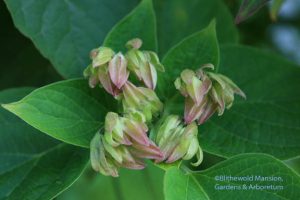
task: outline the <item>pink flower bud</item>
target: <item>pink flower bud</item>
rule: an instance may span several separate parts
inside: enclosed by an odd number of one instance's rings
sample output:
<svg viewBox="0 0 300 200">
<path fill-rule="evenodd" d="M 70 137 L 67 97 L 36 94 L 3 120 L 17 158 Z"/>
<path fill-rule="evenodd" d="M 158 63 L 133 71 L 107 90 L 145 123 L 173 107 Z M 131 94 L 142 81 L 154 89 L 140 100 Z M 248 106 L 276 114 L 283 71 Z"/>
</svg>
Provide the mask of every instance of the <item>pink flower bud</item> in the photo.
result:
<svg viewBox="0 0 300 200">
<path fill-rule="evenodd" d="M 134 142 L 142 145 L 149 146 L 150 142 L 148 137 L 147 134 L 148 128 L 145 123 L 135 121 L 131 119 L 125 118 L 122 119 L 122 120 L 124 124 L 124 131 Z"/>
<path fill-rule="evenodd" d="M 119 89 L 124 85 L 128 78 L 129 74 L 129 73 L 127 70 L 127 61 L 124 56 L 120 53 L 117 53 L 109 63 L 109 67 L 108 67 L 111 80 L 115 86 Z"/>
<path fill-rule="evenodd" d="M 139 80 L 144 82 L 145 86 L 153 90 L 155 89 L 157 82 L 157 71 L 155 70 L 164 71 L 164 67 L 163 66 L 160 62 L 155 52 L 149 51 L 141 51 L 137 49 L 139 48 L 131 48 L 125 55 L 128 61 L 128 66 L 129 70 L 133 72 L 137 77 Z M 133 46 L 134 46 L 133 42 L 140 41 L 138 40 L 132 40 L 128 42 Z"/>
<path fill-rule="evenodd" d="M 150 121 L 151 120 L 153 115 L 156 115 L 162 111 L 163 107 L 163 105 L 153 90 L 146 88 L 141 87 L 137 87 L 128 81 L 124 84 L 123 91 L 123 97 L 124 95 L 123 104 L 123 108 L 125 113 L 136 111 L 143 114 L 145 117 L 146 121 Z"/>
<path fill-rule="evenodd" d="M 153 141 L 150 141 L 150 142 L 148 146 L 137 144 L 133 144 L 133 148 L 131 148 L 131 150 L 132 154 L 139 158 L 155 159 L 161 159 L 163 158 L 163 154 L 159 148 L 155 145 Z"/>
<path fill-rule="evenodd" d="M 184 117 L 185 123 L 188 124 L 192 123 L 194 121 L 199 118 L 204 111 L 204 107 L 207 102 L 207 98 L 204 98 L 202 102 L 198 105 L 194 103 L 194 102 L 191 98 L 187 97 L 185 100 L 185 104 Z"/>
<path fill-rule="evenodd" d="M 101 84 L 106 91 L 115 97 L 120 93 L 120 91 L 112 82 L 108 73 L 107 68 L 103 67 L 101 67 L 98 72 L 98 77 L 100 81 Z"/>
<path fill-rule="evenodd" d="M 205 106 L 203 108 L 203 112 L 201 112 L 201 114 L 198 119 L 198 124 L 200 125 L 207 121 L 214 113 L 215 112 L 217 108 L 217 104 L 215 104 L 215 103 L 211 101 L 213 100 L 208 100 L 205 104 Z"/>
<path fill-rule="evenodd" d="M 143 81 L 146 86 L 147 87 L 153 90 L 155 89 L 157 81 L 157 73 L 155 67 L 149 62 L 145 62 L 143 66 L 143 67 L 140 68 L 140 71 L 141 77 Z"/>
</svg>

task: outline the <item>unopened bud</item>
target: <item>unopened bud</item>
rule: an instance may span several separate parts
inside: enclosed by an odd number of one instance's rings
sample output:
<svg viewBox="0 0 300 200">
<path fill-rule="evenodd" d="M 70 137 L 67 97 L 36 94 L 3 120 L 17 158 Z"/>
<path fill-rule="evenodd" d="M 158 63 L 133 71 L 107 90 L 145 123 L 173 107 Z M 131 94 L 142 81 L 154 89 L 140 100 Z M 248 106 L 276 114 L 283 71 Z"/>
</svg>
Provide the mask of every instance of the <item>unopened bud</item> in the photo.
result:
<svg viewBox="0 0 300 200">
<path fill-rule="evenodd" d="M 127 61 L 124 56 L 120 53 L 117 53 L 109 63 L 109 74 L 112 81 L 115 86 L 119 89 L 124 85 L 128 78 L 129 74 L 129 73 L 127 70 Z"/>
<path fill-rule="evenodd" d="M 174 131 L 179 125 L 181 122 L 179 116 L 175 115 L 171 115 L 167 117 L 164 122 L 159 129 L 156 137 L 156 141 L 157 141 L 159 146 L 161 146 L 168 141 L 171 136 L 171 135 Z"/>
<path fill-rule="evenodd" d="M 89 78 L 89 84 L 93 89 L 100 81 L 100 84 L 105 90 L 116 98 L 121 91 L 121 89 L 127 80 L 130 73 L 127 70 L 127 61 L 124 56 L 120 53 L 114 55 L 114 52 L 110 48 L 104 47 L 100 47 L 100 48 L 92 51 L 91 56 L 93 59 L 93 63 L 87 67 L 84 71 L 84 76 Z"/>
<path fill-rule="evenodd" d="M 138 38 L 134 38 L 134 39 L 128 41 L 125 46 L 129 49 L 139 49 L 142 45 L 142 40 Z"/>
<path fill-rule="evenodd" d="M 133 144 L 132 148 L 131 149 L 132 154 L 139 158 L 143 158 L 152 159 L 158 160 L 163 158 L 163 154 L 159 148 L 159 147 L 156 146 L 153 141 L 150 141 L 149 145 L 148 146 L 137 144 Z"/>
<path fill-rule="evenodd" d="M 108 63 L 112 58 L 114 54 L 114 51 L 111 49 L 107 47 L 100 47 L 97 49 L 95 49 L 91 51 L 90 56 L 92 60 L 92 65 L 94 68 L 97 67 L 101 66 Z"/>
<path fill-rule="evenodd" d="M 123 108 L 125 113 L 128 113 L 134 111 L 132 110 L 138 111 L 144 115 L 147 122 L 151 120 L 153 115 L 155 116 L 162 111 L 163 107 L 163 105 L 153 90 L 146 88 L 141 87 L 137 87 L 128 81 L 124 84 L 123 91 L 123 97 L 124 95 L 123 104 Z"/>
<path fill-rule="evenodd" d="M 124 124 L 123 126 L 122 118 L 118 116 L 118 114 L 112 112 L 108 112 L 105 118 L 105 130 L 104 135 L 106 140 L 109 144 L 113 146 L 117 146 L 121 144 L 128 145 L 132 144 L 127 135 L 125 134 L 124 133 Z"/>
<path fill-rule="evenodd" d="M 144 55 L 146 56 L 147 60 L 149 60 L 155 68 L 156 69 L 161 72 L 165 72 L 164 66 L 161 64 L 157 54 L 155 52 L 151 51 L 144 51 Z"/>
<path fill-rule="evenodd" d="M 98 77 L 102 87 L 109 93 L 115 97 L 121 92 L 113 83 L 109 75 L 108 68 L 109 67 L 105 66 L 98 69 Z"/>
<path fill-rule="evenodd" d="M 91 142 L 90 149 L 90 155 L 92 168 L 96 171 L 97 171 L 103 174 L 103 175 L 117 177 L 118 175 L 118 171 L 117 167 L 112 160 L 108 159 L 106 154 L 105 151 L 103 143 L 103 136 L 98 133 L 94 136 L 94 137 Z"/>
<path fill-rule="evenodd" d="M 164 71 L 163 65 L 160 63 L 158 57 L 155 52 L 149 51 L 141 51 L 137 49 L 139 48 L 132 48 L 126 53 L 126 57 L 128 61 L 128 66 L 129 70 L 133 72 L 141 82 L 142 80 L 146 86 L 147 87 L 153 90 L 155 89 L 157 81 L 157 69 L 160 71 Z M 136 40 L 129 41 L 130 44 L 134 42 L 139 41 L 135 39 Z"/>
<path fill-rule="evenodd" d="M 197 136 L 198 132 L 198 129 L 196 123 L 192 123 L 185 127 L 183 132 L 181 136 L 181 139 L 178 144 L 173 151 L 166 161 L 166 163 L 171 163 L 176 161 L 180 159 L 186 159 L 186 160 L 190 159 L 197 154 L 197 152 L 199 149 L 199 145 Z"/>
<path fill-rule="evenodd" d="M 148 128 L 145 123 L 136 121 L 132 119 L 126 118 L 122 118 L 122 119 L 124 126 L 124 131 L 134 142 L 139 144 L 148 146 L 149 144 L 149 139 L 147 135 Z"/>
<path fill-rule="evenodd" d="M 160 127 L 157 134 L 156 141 L 164 156 L 163 159 L 157 159 L 156 162 L 161 162 L 165 160 L 166 163 L 172 163 L 176 161 L 181 159 L 188 160 L 197 155 L 198 160 L 195 164 L 199 165 L 201 163 L 199 155 L 203 154 L 199 152 L 201 149 L 199 145 L 197 136 L 198 132 L 197 124 L 193 123 L 190 124 L 185 127 L 182 125 L 180 123 L 179 117 L 175 115 L 170 115 L 172 116 L 167 117 L 163 123 Z"/>
</svg>

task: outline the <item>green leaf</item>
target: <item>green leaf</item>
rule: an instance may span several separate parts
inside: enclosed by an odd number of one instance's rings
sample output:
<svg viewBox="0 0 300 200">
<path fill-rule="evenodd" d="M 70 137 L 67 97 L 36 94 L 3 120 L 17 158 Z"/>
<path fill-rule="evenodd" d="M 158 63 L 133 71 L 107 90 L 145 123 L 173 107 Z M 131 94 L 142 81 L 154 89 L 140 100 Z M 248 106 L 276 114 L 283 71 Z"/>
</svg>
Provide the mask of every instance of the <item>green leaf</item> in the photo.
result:
<svg viewBox="0 0 300 200">
<path fill-rule="evenodd" d="M 112 200 L 163 200 L 163 178 L 164 172 L 158 168 L 154 167 L 155 166 L 149 164 L 146 169 L 137 171 L 131 170 L 122 169 L 119 178 L 106 177 L 89 170 L 71 187 L 59 196 L 58 196 L 57 200 L 100 200 L 98 199 Z"/>
<path fill-rule="evenodd" d="M 229 77 L 244 91 L 247 96 L 247 101 L 237 97 L 234 103 L 233 107 L 220 117 L 215 116 L 203 126 L 199 127 L 200 135 L 200 142 L 205 151 L 225 157 L 229 157 L 237 154 L 249 152 L 260 152 L 270 154 L 281 159 L 285 159 L 298 156 L 300 151 L 300 92 L 299 88 L 300 82 L 300 68 L 296 65 L 287 61 L 280 57 L 252 48 L 241 46 L 226 46 L 221 49 L 221 56 L 220 73 Z"/>
<path fill-rule="evenodd" d="M 8 199 L 12 200 L 27 199 L 34 200 L 47 199 L 51 199 L 71 185 L 81 173 L 85 167 L 88 160 L 88 151 L 74 146 L 61 143 L 37 131 L 15 116 L 2 108 L 0 108 L 0 164 L 0 199 Z M 5 103 L 16 100 L 29 93 L 33 89 L 25 88 L 20 89 L 13 89 L 0 92 L 0 102 Z"/>
<path fill-rule="evenodd" d="M 15 114 L 32 126 L 45 133 L 55 138 L 68 143 L 84 147 L 89 147 L 90 140 L 99 129 L 102 126 L 106 112 L 116 110 L 115 100 L 107 94 L 101 89 L 90 89 L 86 80 L 78 79 L 73 80 L 62 81 L 37 89 L 21 100 L 17 102 L 3 105 L 3 107 Z"/>
<path fill-rule="evenodd" d="M 116 25 L 113 29 L 109 32 L 104 41 L 104 46 L 110 47 L 117 51 L 124 51 L 126 50 L 125 46 L 126 42 L 134 38 L 139 38 L 143 40 L 143 44 L 142 48 L 148 50 L 157 50 L 156 26 L 155 15 L 152 4 L 152 0 L 142 0 L 140 4 L 128 15 L 118 23 Z"/>
<path fill-rule="evenodd" d="M 0 49 L 1 60 L 0 77 L 0 90 L 7 88 L 25 86 L 23 85 L 39 87 L 48 83 L 56 81 L 61 80 L 61 78 L 50 64 L 48 60 L 42 57 L 38 51 L 34 46 L 29 39 L 25 38 L 14 26 L 9 13 L 2 0 L 0 3 L 0 16 L 2 25 L 0 42 L 2 46 L 6 47 Z"/>
<path fill-rule="evenodd" d="M 174 83 L 175 79 L 179 76 L 182 71 L 187 68 L 192 69 L 198 69 L 201 65 L 205 64 L 210 63 L 214 64 L 217 69 L 219 62 L 219 48 L 216 34 L 215 25 L 214 19 L 206 28 L 201 31 L 194 34 L 186 38 L 171 49 L 169 51 L 166 55 L 162 61 L 165 67 L 165 73 L 160 77 L 158 88 L 158 92 L 160 96 L 164 96 L 169 97 L 174 94 L 175 88 Z"/>
<path fill-rule="evenodd" d="M 245 154 L 243 155 L 235 156 L 212 167 L 207 170 L 186 174 L 175 168 L 166 172 L 164 185 L 165 200 L 199 199 L 204 200 L 235 199 L 286 199 L 295 200 L 299 198 L 300 194 L 300 178 L 296 173 L 281 162 L 273 157 L 263 154 Z M 233 178 L 222 181 L 216 179 L 226 177 L 246 177 L 246 180 L 233 180 Z M 258 177 L 278 177 L 277 181 L 272 181 L 268 180 L 262 181 Z M 262 186 L 270 186 L 272 185 L 274 189 L 268 189 Z M 230 189 L 219 189 L 223 186 L 226 186 Z M 260 189 L 255 189 L 257 184 Z M 243 189 L 245 185 L 248 189 Z M 250 180 L 253 175 L 253 181 Z"/>
<path fill-rule="evenodd" d="M 187 2 L 186 0 L 155 0 L 154 4 L 157 16 L 158 36 L 159 49 L 159 53 L 162 57 L 170 48 L 179 42 L 184 38 L 204 28 L 209 24 L 212 19 L 216 18 L 217 32 L 218 38 L 221 43 L 236 43 L 238 39 L 238 32 L 233 22 L 232 16 L 223 1 L 217 0 L 191 0 Z"/>
<path fill-rule="evenodd" d="M 138 0 L 91 0 L 87 2 L 78 0 L 67 1 L 55 0 L 42 0 L 38 1 L 30 0 L 4 0 L 12 16 L 16 27 L 25 35 L 31 39 L 44 56 L 50 60 L 53 65 L 61 74 L 67 78 L 78 77 L 82 77 L 82 71 L 90 61 L 88 56 L 91 49 L 101 45 L 105 36 L 115 23 L 116 23 L 125 15 L 137 4 Z"/>
</svg>

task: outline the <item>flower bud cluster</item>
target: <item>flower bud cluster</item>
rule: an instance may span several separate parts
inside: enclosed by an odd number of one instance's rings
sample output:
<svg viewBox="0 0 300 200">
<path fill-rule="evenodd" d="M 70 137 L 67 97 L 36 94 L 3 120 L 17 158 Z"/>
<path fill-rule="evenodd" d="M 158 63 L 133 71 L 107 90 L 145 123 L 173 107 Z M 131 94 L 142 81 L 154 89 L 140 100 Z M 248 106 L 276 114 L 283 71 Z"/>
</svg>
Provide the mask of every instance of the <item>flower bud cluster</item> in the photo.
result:
<svg viewBox="0 0 300 200">
<path fill-rule="evenodd" d="M 118 176 L 118 168 L 123 167 L 131 169 L 143 169 L 145 166 L 143 159 L 162 159 L 163 156 L 159 148 L 148 138 L 147 134 L 148 128 L 144 122 L 133 118 L 120 117 L 117 113 L 109 112 L 106 116 L 105 121 L 104 134 L 97 133 L 94 137 L 91 143 L 91 162 L 93 169 L 105 175 L 115 176 L 114 177 Z"/>
<path fill-rule="evenodd" d="M 198 136 L 198 128 L 195 122 L 191 123 L 186 126 L 183 125 L 179 117 L 175 115 L 169 115 L 164 121 L 159 128 L 156 139 L 156 142 L 163 154 L 163 159 L 156 159 L 156 162 L 166 161 L 164 162 L 168 163 L 172 163 L 181 159 L 185 160 L 189 160 L 196 155 L 197 157 L 197 162 L 191 165 L 197 166 L 201 164 L 203 157 L 203 153 L 198 141 L 197 134 Z"/>
<path fill-rule="evenodd" d="M 157 82 L 157 70 L 164 72 L 164 67 L 160 62 L 155 52 L 149 51 L 142 51 L 138 49 L 142 46 L 142 41 L 137 38 L 129 41 L 126 45 L 129 50 L 128 50 L 124 56 L 121 52 L 115 53 L 111 48 L 105 47 L 100 47 L 91 51 L 90 56 L 92 63 L 86 68 L 84 72 L 84 76 L 89 78 L 89 85 L 93 88 L 99 83 L 107 92 L 116 97 L 120 94 L 124 85 L 128 79 L 129 75 L 129 71 L 136 75 L 137 78 L 144 83 L 147 88 L 154 90 L 156 86 Z"/>
<path fill-rule="evenodd" d="M 101 47 L 92 51 L 91 56 L 92 62 L 84 72 L 85 77 L 88 77 L 90 86 L 94 87 L 99 84 L 109 93 L 117 99 L 122 101 L 123 109 L 123 117 L 117 114 L 112 112 L 107 113 L 105 120 L 104 131 L 97 133 L 91 142 L 91 162 L 94 169 L 105 175 L 118 176 L 118 168 L 123 167 L 133 169 L 141 169 L 145 167 L 144 159 L 162 160 L 163 154 L 154 142 L 149 139 L 147 134 L 148 130 L 147 123 L 151 122 L 153 116 L 157 116 L 163 109 L 163 105 L 153 90 L 156 87 L 157 77 L 156 67 L 163 72 L 163 66 L 161 65 L 157 56 L 154 52 L 139 50 L 143 42 L 139 39 L 134 39 L 125 44 L 129 49 L 125 56 L 120 52 L 116 54 L 113 50 L 107 47 Z M 136 75 L 138 79 L 144 83 L 146 87 L 138 87 L 131 83 L 128 79 L 131 72 Z"/>
<path fill-rule="evenodd" d="M 237 94 L 245 98 L 246 97 L 242 90 L 230 79 L 224 75 L 211 72 L 206 72 L 205 69 L 214 69 L 214 66 L 211 64 L 206 64 L 198 70 L 196 72 L 188 69 L 182 71 L 181 76 L 175 80 L 175 86 L 185 98 L 185 108 L 184 115 L 185 123 L 189 124 L 196 120 L 197 120 L 199 125 L 204 123 L 207 120 L 217 111 L 219 116 L 223 114 L 225 109 L 229 109 L 232 105 L 234 100 L 234 94 Z"/>
</svg>

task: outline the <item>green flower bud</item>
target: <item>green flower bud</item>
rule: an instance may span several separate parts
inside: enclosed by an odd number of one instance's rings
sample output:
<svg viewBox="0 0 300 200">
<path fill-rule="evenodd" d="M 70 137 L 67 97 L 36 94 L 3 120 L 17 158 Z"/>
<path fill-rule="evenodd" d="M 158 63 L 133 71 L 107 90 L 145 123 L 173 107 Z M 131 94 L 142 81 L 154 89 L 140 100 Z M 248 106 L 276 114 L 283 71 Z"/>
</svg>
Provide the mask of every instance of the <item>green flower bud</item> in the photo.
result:
<svg viewBox="0 0 300 200">
<path fill-rule="evenodd" d="M 159 146 L 161 146 L 165 143 L 169 141 L 168 140 L 171 136 L 171 135 L 174 131 L 179 125 L 181 122 L 179 116 L 175 115 L 171 115 L 167 117 L 162 125 L 159 129 L 156 137 L 156 141 L 157 141 Z"/>
<path fill-rule="evenodd" d="M 198 141 L 197 135 L 198 133 L 198 129 L 196 123 L 192 123 L 185 127 L 180 140 L 178 144 L 166 161 L 166 163 L 171 163 L 181 159 L 187 160 L 192 158 L 192 157 L 196 155 L 200 148 Z M 196 162 L 198 165 L 202 162 Z"/>
<path fill-rule="evenodd" d="M 129 70 L 133 72 L 141 82 L 142 80 L 146 86 L 147 87 L 153 90 L 155 89 L 157 81 L 157 69 L 161 71 L 165 71 L 163 66 L 159 61 L 158 57 L 155 52 L 149 51 L 142 51 L 138 50 L 141 46 L 142 42 L 138 39 L 134 39 L 130 41 L 127 44 L 130 50 L 126 53 L 126 57 L 128 61 L 128 66 Z"/>
<path fill-rule="evenodd" d="M 181 77 L 176 79 L 175 84 L 176 89 L 180 91 L 183 96 L 192 98 L 194 102 L 194 103 L 198 105 L 202 102 L 204 97 L 207 93 L 211 87 L 211 83 L 209 79 L 205 78 L 201 80 L 199 79 L 194 71 L 187 69 L 182 71 L 181 76 Z"/>
<path fill-rule="evenodd" d="M 112 112 L 108 112 L 105 118 L 105 129 L 104 136 L 106 140 L 109 144 L 113 146 L 117 146 L 121 144 L 128 145 L 132 144 L 129 139 L 124 133 L 123 130 L 124 130 L 124 126 L 121 117 L 118 116 L 118 114 Z"/>
<path fill-rule="evenodd" d="M 162 159 L 157 159 L 156 162 L 161 162 L 165 160 L 166 163 L 171 163 L 181 159 L 188 160 L 197 155 L 198 161 L 193 165 L 200 165 L 202 158 L 202 152 L 198 142 L 197 133 L 198 135 L 198 129 L 196 124 L 192 123 L 184 127 L 181 123 L 178 116 L 172 115 L 166 118 L 159 128 L 156 138 L 156 141 L 164 156 Z"/>
<path fill-rule="evenodd" d="M 151 51 L 144 51 L 144 55 L 145 55 L 148 61 L 150 61 L 155 68 L 157 70 L 161 72 L 165 72 L 164 66 L 161 64 L 157 54 L 155 52 Z"/>
<path fill-rule="evenodd" d="M 114 55 L 114 51 L 111 49 L 107 47 L 100 47 L 97 49 L 92 50 L 90 56 L 92 60 L 92 66 L 95 68 L 103 65 L 108 63 L 112 58 Z"/>
<path fill-rule="evenodd" d="M 242 91 L 241 89 L 236 86 L 236 84 L 234 84 L 232 80 L 231 80 L 227 77 L 221 74 L 211 73 L 213 72 L 208 72 L 207 74 L 210 78 L 212 81 L 212 90 L 211 95 L 212 99 L 217 105 L 218 115 L 222 115 L 224 112 L 225 108 L 230 109 L 233 104 L 234 98 L 234 94 L 238 94 L 244 98 L 246 98 L 246 96 Z"/>
<path fill-rule="evenodd" d="M 90 155 L 92 168 L 96 171 L 102 173 L 103 175 L 117 177 L 118 175 L 118 170 L 117 166 L 112 160 L 107 157 L 104 147 L 103 142 L 103 136 L 99 133 L 97 133 L 94 137 L 91 142 L 90 149 Z"/>
<path fill-rule="evenodd" d="M 141 87 L 137 87 L 128 81 L 124 84 L 123 91 L 123 100 L 122 100 L 124 112 L 129 113 L 133 111 L 138 112 L 143 114 L 147 122 L 151 121 L 153 115 L 155 116 L 159 114 L 162 110 L 163 109 L 163 105 L 153 90 L 146 88 Z"/>
</svg>

